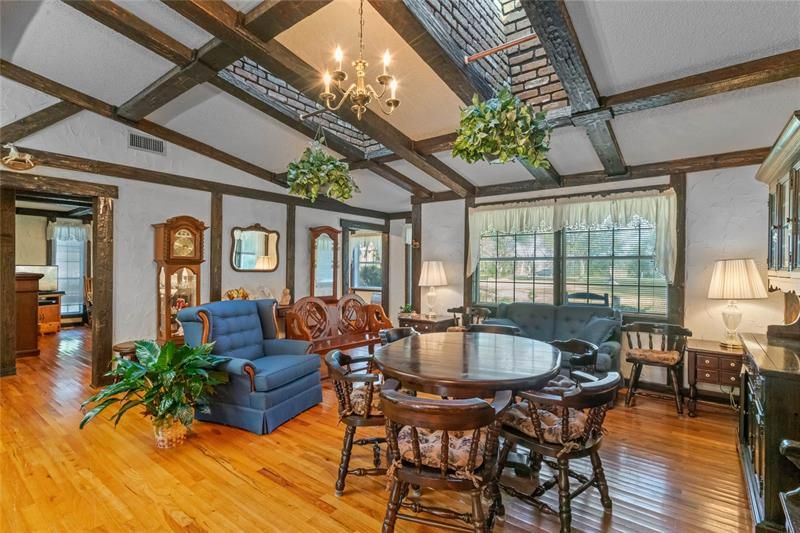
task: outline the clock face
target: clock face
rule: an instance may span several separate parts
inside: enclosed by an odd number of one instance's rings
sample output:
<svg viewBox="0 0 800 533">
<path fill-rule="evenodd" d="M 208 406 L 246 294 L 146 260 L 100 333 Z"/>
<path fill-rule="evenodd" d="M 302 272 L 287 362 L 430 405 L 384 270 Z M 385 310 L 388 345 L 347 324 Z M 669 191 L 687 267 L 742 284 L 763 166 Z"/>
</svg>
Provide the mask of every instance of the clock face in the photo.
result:
<svg viewBox="0 0 800 533">
<path fill-rule="evenodd" d="M 173 256 L 178 257 L 195 257 L 195 240 L 193 235 L 189 230 L 181 229 L 175 232 L 173 240 Z"/>
</svg>

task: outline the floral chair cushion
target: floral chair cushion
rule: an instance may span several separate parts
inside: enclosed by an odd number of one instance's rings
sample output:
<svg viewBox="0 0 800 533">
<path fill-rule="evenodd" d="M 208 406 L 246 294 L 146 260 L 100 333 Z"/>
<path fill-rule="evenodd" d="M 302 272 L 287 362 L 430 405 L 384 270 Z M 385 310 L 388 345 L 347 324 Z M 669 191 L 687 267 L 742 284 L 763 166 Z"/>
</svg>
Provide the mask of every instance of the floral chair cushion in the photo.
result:
<svg viewBox="0 0 800 533">
<path fill-rule="evenodd" d="M 448 459 L 450 469 L 459 470 L 464 470 L 468 466 L 470 450 L 473 440 L 473 431 L 452 431 L 448 433 Z M 433 431 L 423 428 L 417 428 L 419 439 L 421 463 L 425 466 L 437 469 L 441 468 L 441 462 L 442 430 Z M 402 459 L 407 462 L 414 463 L 413 441 L 411 427 L 405 425 L 398 434 L 398 446 Z M 482 463 L 486 440 L 486 432 L 481 430 L 475 463 L 476 470 Z"/>
<path fill-rule="evenodd" d="M 536 432 L 534 423 L 528 411 L 528 402 L 524 401 L 515 404 L 500 415 L 500 419 L 503 424 L 534 438 L 538 438 Z M 542 437 L 545 442 L 556 444 L 563 444 L 562 435 L 562 417 L 548 409 L 538 408 L 537 412 L 542 425 Z M 586 427 L 588 417 L 584 412 L 569 408 L 569 436 L 568 441 L 578 441 L 583 437 Z"/>
<path fill-rule="evenodd" d="M 638 348 L 632 348 L 627 351 L 627 359 L 629 360 L 653 363 L 671 365 L 677 364 L 681 358 L 681 354 L 677 351 L 666 351 Z"/>
<path fill-rule="evenodd" d="M 355 385 L 350 395 L 350 402 L 353 414 L 360 416 L 367 416 L 367 403 L 368 385 L 365 384 Z M 371 416 L 383 416 L 380 394 L 380 384 L 373 384 L 371 407 L 369 414 Z"/>
</svg>

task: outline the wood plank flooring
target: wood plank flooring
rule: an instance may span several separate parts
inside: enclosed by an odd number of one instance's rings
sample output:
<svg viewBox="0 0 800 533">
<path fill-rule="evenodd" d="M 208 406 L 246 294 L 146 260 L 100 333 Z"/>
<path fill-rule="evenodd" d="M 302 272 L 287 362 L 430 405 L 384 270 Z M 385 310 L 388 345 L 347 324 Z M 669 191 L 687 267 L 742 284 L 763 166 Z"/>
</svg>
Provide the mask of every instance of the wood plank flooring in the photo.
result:
<svg viewBox="0 0 800 533">
<path fill-rule="evenodd" d="M 57 335 L 43 336 L 41 357 L 18 360 L 18 375 L 0 379 L 0 531 L 188 531 L 379 532 L 386 499 L 383 478 L 349 478 L 344 497 L 336 498 L 333 491 L 343 431 L 338 422 L 332 389 L 325 387 L 324 402 L 266 436 L 258 436 L 236 429 L 198 422 L 187 444 L 172 450 L 155 450 L 149 423 L 143 417 L 128 414 L 116 429 L 105 418 L 78 431 L 80 401 L 90 394 L 90 347 L 88 329 L 67 329 Z M 590 489 L 573 502 L 575 531 L 655 532 L 748 531 L 752 528 L 735 447 L 735 414 L 727 407 L 701 404 L 699 418 L 676 417 L 672 402 L 645 397 L 629 410 L 620 405 L 609 413 L 606 441 L 601 451 L 615 509 L 604 516 L 597 493 Z M 506 496 L 507 520 L 494 531 L 558 531 L 558 521 Z M 468 505 L 459 495 L 426 493 L 422 495 L 445 505 Z M 351 465 L 368 464 L 371 456 L 367 448 L 356 451 Z M 412 524 L 399 521 L 397 531 L 431 531 Z M 507 471 L 508 482 L 523 485 L 530 482 Z M 557 504 L 550 493 L 548 503 Z"/>
</svg>

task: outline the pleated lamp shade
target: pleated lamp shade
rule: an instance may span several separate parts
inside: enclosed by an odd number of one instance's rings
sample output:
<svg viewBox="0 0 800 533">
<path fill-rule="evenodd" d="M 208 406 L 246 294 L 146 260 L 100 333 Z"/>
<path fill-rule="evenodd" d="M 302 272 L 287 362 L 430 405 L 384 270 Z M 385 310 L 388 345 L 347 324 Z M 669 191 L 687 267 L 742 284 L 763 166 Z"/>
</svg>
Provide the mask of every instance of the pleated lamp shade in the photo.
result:
<svg viewBox="0 0 800 533">
<path fill-rule="evenodd" d="M 436 286 L 446 286 L 447 282 L 444 268 L 441 261 L 425 261 L 422 266 L 419 285 L 431 287 Z"/>
<path fill-rule="evenodd" d="M 768 294 L 754 259 L 726 259 L 717 261 L 716 260 L 708 293 L 708 299 L 741 300 L 767 298 Z"/>
</svg>

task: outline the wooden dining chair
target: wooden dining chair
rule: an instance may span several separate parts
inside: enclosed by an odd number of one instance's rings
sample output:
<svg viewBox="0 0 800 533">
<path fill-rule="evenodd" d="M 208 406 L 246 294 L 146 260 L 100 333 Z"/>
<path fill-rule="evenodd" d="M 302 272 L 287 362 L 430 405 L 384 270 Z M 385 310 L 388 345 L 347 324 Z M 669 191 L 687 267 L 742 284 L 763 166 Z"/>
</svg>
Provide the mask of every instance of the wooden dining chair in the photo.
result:
<svg viewBox="0 0 800 533">
<path fill-rule="evenodd" d="M 491 403 L 481 399 L 443 400 L 414 397 L 397 390 L 399 384 L 394 380 L 387 380 L 381 392 L 387 425 L 387 437 L 393 462 L 389 474 L 391 488 L 382 530 L 384 533 L 393 532 L 398 519 L 461 531 L 484 532 L 491 531 L 496 510 L 501 505 L 498 490 L 489 508 L 488 515 L 484 514 L 481 498 L 482 491 L 495 481 L 494 468 L 498 442 L 498 427 L 495 421 L 498 414 L 509 405 L 512 395 L 511 391 L 498 392 Z M 472 510 L 468 513 L 406 501 L 411 486 L 470 493 Z M 419 517 L 418 513 L 428 514 L 436 518 Z M 400 509 L 411 511 L 415 514 L 400 513 Z"/>
<path fill-rule="evenodd" d="M 384 345 L 400 340 L 404 338 L 420 334 L 412 327 L 398 327 L 394 328 L 383 329 L 378 332 L 381 340 L 381 344 Z"/>
<path fill-rule="evenodd" d="M 604 509 L 610 510 L 612 505 L 602 463 L 598 452 L 603 439 L 603 425 L 608 405 L 621 381 L 620 374 L 613 372 L 601 379 L 576 370 L 574 380 L 559 375 L 539 391 L 518 392 L 520 400 L 499 416 L 502 424 L 501 434 L 504 440 L 498 459 L 497 482 L 505 492 L 534 506 L 542 512 L 559 516 L 561 533 L 571 532 L 571 500 L 592 486 L 598 489 Z M 499 480 L 508 459 L 510 451 L 519 444 L 545 459 L 544 463 L 556 473 L 553 477 L 539 484 L 532 493 L 524 493 L 513 487 L 501 484 Z M 570 469 L 570 461 L 589 456 L 593 470 L 589 477 Z M 539 498 L 549 490 L 558 485 L 559 501 L 558 513 Z M 575 490 L 570 491 L 570 477 L 581 483 Z M 505 512 L 501 504 L 498 511 L 501 515 Z"/>
<path fill-rule="evenodd" d="M 683 395 L 681 390 L 682 376 L 682 364 L 686 350 L 688 338 L 692 337 L 692 332 L 681 325 L 639 322 L 623 326 L 622 330 L 628 345 L 625 354 L 626 361 L 632 365 L 624 406 L 629 407 L 633 401 L 637 391 L 640 377 L 643 366 L 652 366 L 666 368 L 669 374 L 675 398 L 677 412 L 680 416 L 683 412 Z"/>
<path fill-rule="evenodd" d="M 571 339 L 567 340 L 555 340 L 548 343 L 562 352 L 562 358 L 567 358 L 571 375 L 574 370 L 582 370 L 591 374 L 596 373 L 597 355 L 599 350 L 598 346 L 590 342 L 578 339 Z"/>
<path fill-rule="evenodd" d="M 337 399 L 340 422 L 346 424 L 335 491 L 336 496 L 342 496 L 345 486 L 345 482 L 348 475 L 364 476 L 369 475 L 383 475 L 388 471 L 381 466 L 381 444 L 386 442 L 385 437 L 374 437 L 354 440 L 356 429 L 360 427 L 381 426 L 385 425 L 385 419 L 381 406 L 380 393 L 381 387 L 379 374 L 369 371 L 372 356 L 352 357 L 335 350 L 326 355 L 325 360 Z M 373 468 L 365 468 L 349 469 L 352 448 L 354 444 L 360 446 L 371 445 L 373 449 Z M 365 362 L 368 366 L 366 371 L 364 367 Z"/>
<path fill-rule="evenodd" d="M 466 332 L 475 333 L 486 333 L 519 336 L 522 334 L 521 329 L 515 326 L 502 325 L 498 324 L 482 324 L 473 324 L 466 327 Z"/>
</svg>

